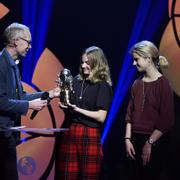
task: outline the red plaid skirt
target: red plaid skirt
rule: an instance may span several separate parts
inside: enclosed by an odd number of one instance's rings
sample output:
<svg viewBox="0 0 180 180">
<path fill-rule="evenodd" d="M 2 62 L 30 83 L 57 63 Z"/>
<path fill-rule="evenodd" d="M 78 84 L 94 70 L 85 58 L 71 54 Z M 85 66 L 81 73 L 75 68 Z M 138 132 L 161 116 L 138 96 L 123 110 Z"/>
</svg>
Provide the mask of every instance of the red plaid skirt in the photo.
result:
<svg viewBox="0 0 180 180">
<path fill-rule="evenodd" d="M 63 180 L 98 180 L 100 175 L 101 166 L 102 158 L 102 148 L 100 140 L 100 133 L 98 128 L 92 128 L 81 124 L 73 123 L 71 126 L 69 131 L 63 132 L 60 147 L 58 147 L 58 153 L 56 165 L 56 179 Z"/>
</svg>

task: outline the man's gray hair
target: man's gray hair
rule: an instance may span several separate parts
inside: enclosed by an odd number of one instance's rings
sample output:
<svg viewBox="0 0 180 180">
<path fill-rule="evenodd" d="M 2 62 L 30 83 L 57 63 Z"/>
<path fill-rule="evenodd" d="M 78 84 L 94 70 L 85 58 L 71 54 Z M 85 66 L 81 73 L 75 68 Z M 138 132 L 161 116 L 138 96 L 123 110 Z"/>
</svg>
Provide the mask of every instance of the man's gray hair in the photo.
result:
<svg viewBox="0 0 180 180">
<path fill-rule="evenodd" d="M 12 41 L 22 36 L 25 30 L 28 30 L 29 32 L 29 28 L 25 25 L 15 22 L 15 23 L 10 24 L 5 30 L 3 34 L 4 44 L 7 45 L 12 43 Z"/>
</svg>

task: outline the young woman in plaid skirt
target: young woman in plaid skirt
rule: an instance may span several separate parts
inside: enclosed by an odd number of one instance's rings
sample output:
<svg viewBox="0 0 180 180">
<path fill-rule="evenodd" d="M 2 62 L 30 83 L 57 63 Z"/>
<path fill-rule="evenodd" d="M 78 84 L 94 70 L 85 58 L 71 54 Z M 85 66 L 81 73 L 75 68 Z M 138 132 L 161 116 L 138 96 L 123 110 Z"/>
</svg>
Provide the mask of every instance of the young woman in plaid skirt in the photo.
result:
<svg viewBox="0 0 180 180">
<path fill-rule="evenodd" d="M 102 158 L 102 149 L 100 137 L 100 129 L 107 115 L 108 109 L 109 109 L 112 97 L 111 81 L 109 68 L 107 60 L 103 52 L 100 48 L 94 46 L 88 48 L 83 52 L 80 67 L 79 69 L 80 71 L 79 75 L 74 78 L 73 83 L 73 87 L 74 93 L 72 102 L 66 106 L 60 104 L 61 108 L 64 109 L 65 115 L 65 119 L 64 124 L 68 125 L 70 131 L 63 132 L 58 140 L 60 142 L 57 146 L 56 172 L 55 179 L 66 180 L 98 180 L 100 175 L 101 166 Z"/>
</svg>

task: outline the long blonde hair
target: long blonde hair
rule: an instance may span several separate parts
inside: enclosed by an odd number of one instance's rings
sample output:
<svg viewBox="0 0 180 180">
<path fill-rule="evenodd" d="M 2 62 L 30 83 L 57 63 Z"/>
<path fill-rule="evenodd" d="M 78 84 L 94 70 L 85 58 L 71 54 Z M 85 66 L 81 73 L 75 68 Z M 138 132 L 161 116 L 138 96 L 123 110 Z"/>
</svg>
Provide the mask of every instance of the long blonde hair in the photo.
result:
<svg viewBox="0 0 180 180">
<path fill-rule="evenodd" d="M 90 80 L 90 82 L 94 83 L 102 81 L 105 81 L 111 85 L 112 85 L 112 81 L 111 80 L 109 66 L 106 58 L 103 51 L 99 47 L 93 46 L 90 47 L 86 49 L 85 50 L 81 56 L 86 55 L 88 59 L 88 64 L 90 65 L 91 69 L 90 75 L 88 76 L 88 80 Z M 80 67 L 80 76 L 83 80 L 84 77 L 81 66 Z"/>
<path fill-rule="evenodd" d="M 154 64 L 159 70 L 160 67 L 164 68 L 168 67 L 169 64 L 166 58 L 167 57 L 162 56 L 159 54 L 159 50 L 157 48 L 152 42 L 148 41 L 144 40 L 146 41 L 142 41 L 137 43 L 131 48 L 130 52 L 131 54 L 135 53 L 141 56 L 146 58 L 147 57 L 151 57 Z"/>
</svg>

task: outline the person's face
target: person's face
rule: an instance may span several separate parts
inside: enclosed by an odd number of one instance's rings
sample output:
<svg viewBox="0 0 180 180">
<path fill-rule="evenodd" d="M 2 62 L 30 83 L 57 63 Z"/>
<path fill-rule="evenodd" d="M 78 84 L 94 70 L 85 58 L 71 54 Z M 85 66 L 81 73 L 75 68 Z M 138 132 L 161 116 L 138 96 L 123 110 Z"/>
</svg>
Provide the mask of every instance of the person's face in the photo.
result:
<svg viewBox="0 0 180 180">
<path fill-rule="evenodd" d="M 26 30 L 22 33 L 21 37 L 18 37 L 16 41 L 16 47 L 17 55 L 20 56 L 25 57 L 28 51 L 31 47 L 31 35 L 29 31 L 27 30 Z"/>
<path fill-rule="evenodd" d="M 137 54 L 138 53 L 134 53 L 132 54 L 133 58 L 133 65 L 136 66 L 136 67 L 139 72 L 143 72 L 146 71 L 150 64 L 150 58 L 148 57 L 143 57 Z"/>
<path fill-rule="evenodd" d="M 85 53 L 82 57 L 81 66 L 83 75 L 84 74 L 85 75 L 89 75 L 91 71 L 91 68 L 88 62 L 88 58 L 86 54 Z"/>
</svg>

